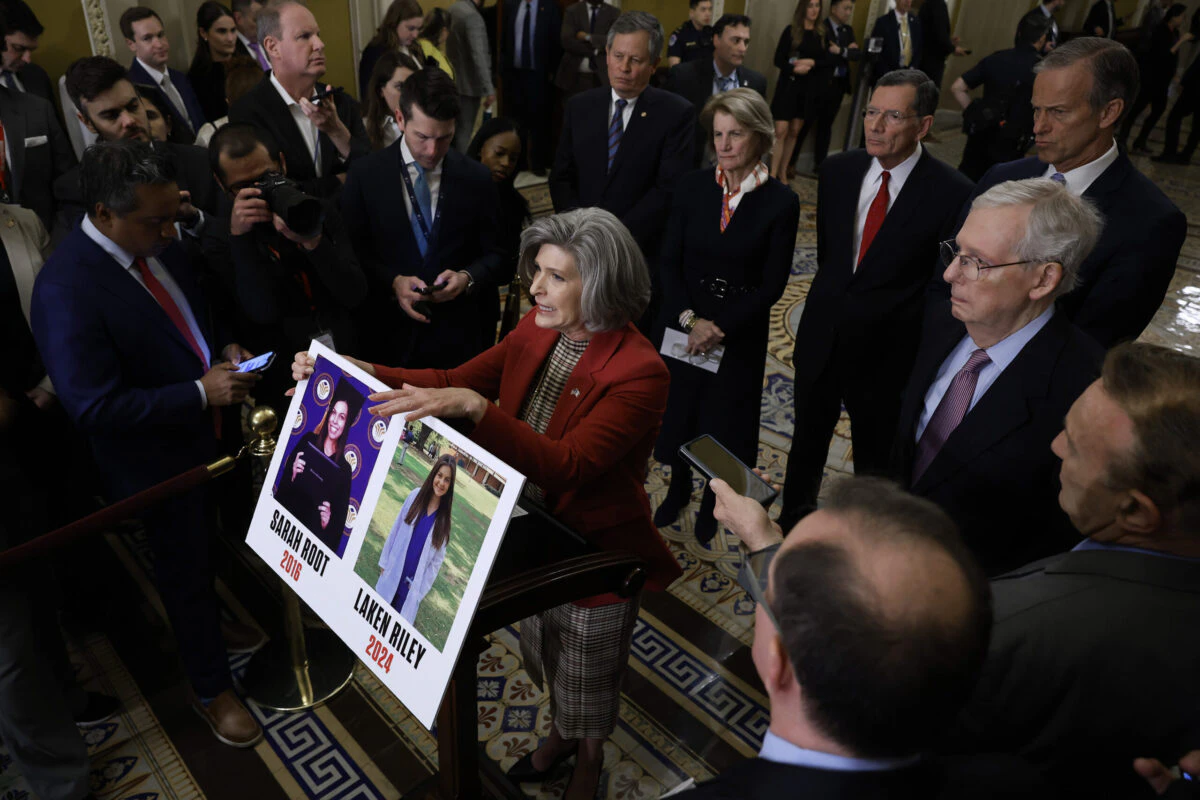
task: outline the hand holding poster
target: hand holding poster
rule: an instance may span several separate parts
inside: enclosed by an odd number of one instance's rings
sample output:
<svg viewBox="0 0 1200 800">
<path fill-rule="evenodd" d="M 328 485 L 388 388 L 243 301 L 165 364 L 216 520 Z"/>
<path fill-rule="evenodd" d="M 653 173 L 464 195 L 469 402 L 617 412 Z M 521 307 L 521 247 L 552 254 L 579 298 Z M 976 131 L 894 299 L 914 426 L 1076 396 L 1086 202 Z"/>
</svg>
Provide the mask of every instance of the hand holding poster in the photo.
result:
<svg viewBox="0 0 1200 800">
<path fill-rule="evenodd" d="M 317 359 L 312 377 L 300 383 L 284 419 L 287 423 L 270 465 L 246 541 L 367 665 L 423 725 L 431 727 L 525 478 L 435 418 L 405 424 L 401 418 L 382 419 L 371 414 L 368 394 L 388 388 L 315 341 L 309 352 Z"/>
</svg>

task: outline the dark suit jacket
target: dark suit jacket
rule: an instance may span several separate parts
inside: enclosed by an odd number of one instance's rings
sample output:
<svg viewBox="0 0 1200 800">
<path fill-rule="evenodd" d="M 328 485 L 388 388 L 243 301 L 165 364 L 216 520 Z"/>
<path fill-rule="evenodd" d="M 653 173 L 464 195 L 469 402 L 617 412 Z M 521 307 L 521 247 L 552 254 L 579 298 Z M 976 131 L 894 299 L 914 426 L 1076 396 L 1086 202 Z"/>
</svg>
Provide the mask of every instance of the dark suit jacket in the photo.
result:
<svg viewBox="0 0 1200 800">
<path fill-rule="evenodd" d="M 435 242 L 422 260 L 404 201 L 402 139 L 352 165 L 342 196 L 342 210 L 348 234 L 368 279 L 376 313 L 375 355 L 408 354 L 407 365 L 455 367 L 494 344 L 499 311 L 498 286 L 511 280 L 497 246 L 497 191 L 486 168 L 452 149 L 444 158 L 435 223 L 428 219 Z M 477 281 L 473 292 L 434 306 L 431 324 L 413 322 L 397 305 L 392 287 L 393 278 L 400 275 L 417 276 L 432 286 L 437 275 L 445 269 L 466 270 Z"/>
<path fill-rule="evenodd" d="M 757 758 L 741 762 L 713 779 L 679 795 L 680 800 L 777 800 L 781 798 L 803 798 L 813 800 L 983 800 L 1020 797 L 1030 800 L 1048 800 L 1049 796 L 1038 777 L 1025 764 L 1012 757 L 989 757 L 958 760 L 924 760 L 915 765 L 893 770 L 869 772 L 845 772 L 782 764 Z"/>
<path fill-rule="evenodd" d="M 709 163 L 707 159 L 710 141 L 708 131 L 698 118 L 704 106 L 713 95 L 714 72 L 713 61 L 709 59 L 696 59 L 691 61 L 681 63 L 670 69 L 666 90 L 687 99 L 692 105 L 697 115 L 695 150 L 695 164 Z M 767 82 L 763 75 L 743 65 L 737 69 L 738 87 L 754 89 L 766 100 Z"/>
<path fill-rule="evenodd" d="M 919 59 L 914 59 L 923 70 L 926 65 L 941 64 L 954 50 L 951 32 L 951 23 L 946 0 L 925 0 L 920 10 L 918 17 L 923 38 Z"/>
<path fill-rule="evenodd" d="M 938 257 L 939 243 L 953 234 L 957 210 L 970 191 L 970 181 L 925 150 L 905 183 L 861 263 L 854 269 L 854 239 L 858 199 L 862 181 L 873 159 L 864 149 L 832 155 L 823 165 L 818 188 L 818 271 L 813 280 L 797 330 L 794 363 L 797 386 L 815 381 L 831 358 L 846 366 L 867 357 L 876 365 L 862 377 L 877 386 L 892 385 L 897 393 L 907 379 L 919 339 L 925 288 Z M 887 349 L 886 359 L 876 357 L 881 346 Z"/>
<path fill-rule="evenodd" d="M 561 48 L 560 41 L 562 26 L 562 15 L 556 0 L 539 0 L 534 30 L 534 69 L 547 77 L 548 84 L 553 70 L 558 67 L 561 57 Z M 505 3 L 505 15 L 502 32 L 501 58 L 503 67 L 507 69 L 519 69 L 521 64 L 516 63 L 516 37 L 524 34 L 516 30 L 518 8 L 523 5 L 522 1 Z"/>
<path fill-rule="evenodd" d="M 1200 638 L 1194 634 L 1200 625 L 1200 562 L 1105 548 L 1067 552 L 1026 566 L 992 581 L 995 618 L 989 656 L 976 692 L 947 741 L 954 751 L 1013 750 L 1044 771 L 1065 798 L 1153 798 L 1153 794 L 1130 767 L 1133 759 L 1148 752 L 1171 764 L 1185 751 L 1197 748 L 1196 723 L 1200 716 Z"/>
<path fill-rule="evenodd" d="M 360 105 L 343 91 L 334 96 L 338 116 L 351 133 L 351 151 L 346 160 L 342 161 L 335 146 L 325 133 L 319 133 L 322 177 L 317 177 L 312 158 L 302 135 L 286 105 L 270 80 L 270 73 L 264 73 L 263 79 L 249 92 L 229 107 L 229 121 L 251 123 L 270 132 L 284 153 L 289 177 L 299 182 L 305 191 L 321 197 L 335 197 L 343 185 L 336 174 L 346 171 L 353 161 L 369 154 L 372 150 L 362 120 Z"/>
<path fill-rule="evenodd" d="M 1102 36 L 1111 38 L 1115 32 L 1110 29 L 1108 3 L 1104 0 L 1097 0 L 1091 7 L 1083 25 L 1083 36 L 1095 36 L 1094 30 L 1098 27 L 1103 30 Z M 1113 15 L 1114 28 L 1118 19 L 1114 6 Z"/>
<path fill-rule="evenodd" d="M 37 213 L 48 232 L 53 228 L 55 215 L 53 182 L 75 165 L 74 153 L 69 140 L 60 126 L 52 105 L 33 93 L 16 91 L 0 88 L 0 116 L 11 155 L 9 171 L 11 177 L 10 196 L 13 201 Z"/>
<path fill-rule="evenodd" d="M 871 37 L 882 37 L 883 41 L 882 50 L 877 61 L 875 75 L 879 76 L 902 67 L 901 58 L 900 27 L 894 12 L 888 12 L 877 19 L 871 33 Z M 912 49 L 912 62 L 910 66 L 915 67 L 921 63 L 923 48 L 923 32 L 918 17 L 910 12 L 908 18 Z"/>
<path fill-rule="evenodd" d="M 171 142 L 154 143 L 155 149 L 166 152 L 175 167 L 177 181 L 180 191 L 190 191 L 192 204 L 205 213 L 211 225 L 219 215 L 219 205 L 222 194 L 209 166 L 208 151 L 202 147 Z M 59 239 L 79 223 L 85 213 L 80 182 L 80 169 L 77 164 L 54 181 L 54 197 L 58 205 L 57 218 L 55 224 L 55 239 Z"/>
<path fill-rule="evenodd" d="M 945 358 L 967 333 L 965 327 L 952 316 L 946 302 L 931 313 L 903 400 L 893 462 L 896 477 L 915 494 L 939 503 L 958 524 L 964 539 L 988 574 L 994 575 L 1070 546 L 1079 536 L 1058 504 L 1060 462 L 1049 447 L 1062 428 L 1062 421 L 1073 402 L 1097 378 L 1104 353 L 1101 347 L 1060 313 L 1054 315 L 970 410 L 914 485 L 910 477 L 916 450 L 915 433 L 928 390 Z"/>
<path fill-rule="evenodd" d="M 589 31 L 590 10 L 587 0 L 581 0 L 567 7 L 563 14 L 560 41 L 562 56 L 556 75 L 555 84 L 566 91 L 574 88 L 581 59 L 594 54 L 596 63 L 595 71 L 602 86 L 609 86 L 605 50 L 608 30 L 621 13 L 618 8 L 603 2 L 598 7 L 595 25 L 588 42 L 578 40 L 575 35 L 580 31 Z"/>
<path fill-rule="evenodd" d="M 397 388 L 402 382 L 421 387 L 470 387 L 492 402 L 469 437 L 513 466 L 545 491 L 547 511 L 603 549 L 631 552 L 647 560 L 647 590 L 663 590 L 682 573 L 677 562 L 654 527 L 644 486 L 646 466 L 667 400 L 668 372 L 657 350 L 630 324 L 594 335 L 561 394 L 544 435 L 516 418 L 560 334 L 537 326 L 533 310 L 500 343 L 458 368 L 449 371 L 376 368 L 380 381 Z"/>
<path fill-rule="evenodd" d="M 1077 288 L 1059 300 L 1059 306 L 1074 323 L 1106 347 L 1138 337 L 1161 306 L 1172 277 L 1188 229 L 1185 215 L 1123 154 L 1083 193 L 1104 216 L 1104 226 L 1098 243 L 1082 264 Z M 981 179 L 969 201 L 965 204 L 959 221 L 965 220 L 971 201 L 992 186 L 1005 181 L 1041 176 L 1048 165 L 1032 157 L 992 167 Z M 945 295 L 945 283 L 937 288 Z"/>
<path fill-rule="evenodd" d="M 38 275 L 32 300 L 31 321 L 36 340 L 62 405 L 80 430 L 90 437 L 97 462 L 116 496 L 129 495 L 210 459 L 216 449 L 211 414 L 204 410 L 196 383 L 206 370 L 185 339 L 152 295 L 77 226 L 62 242 Z M 210 325 L 205 300 L 181 250 L 173 243 L 159 258 L 182 289 L 212 351 L 219 354 L 227 340 Z"/>
<path fill-rule="evenodd" d="M 851 94 L 851 84 L 849 68 L 851 61 L 859 61 L 861 57 L 861 48 L 850 49 L 849 45 L 856 42 L 855 33 L 851 24 L 838 26 L 835 36 L 832 20 L 827 16 L 824 22 L 824 42 L 829 62 L 824 68 L 829 72 L 830 86 L 839 88 L 843 94 Z M 837 43 L 842 50 L 842 54 L 834 55 L 828 52 L 828 47 L 830 43 Z M 846 69 L 846 74 L 840 77 L 835 74 L 839 67 Z"/>
<path fill-rule="evenodd" d="M 18 77 L 26 92 L 42 98 L 55 105 L 57 92 L 56 87 L 44 69 L 36 63 L 28 63 L 19 71 Z"/>
<path fill-rule="evenodd" d="M 567 103 L 561 137 L 549 183 L 555 210 L 561 212 L 580 207 L 600 207 L 621 218 L 648 257 L 655 257 L 669 207 L 670 192 L 675 181 L 693 166 L 695 112 L 689 102 L 669 92 L 648 87 L 637 100 L 610 172 L 607 165 L 610 89 L 603 87 L 578 94 Z"/>
<path fill-rule="evenodd" d="M 168 73 L 171 84 L 176 88 L 184 102 L 187 119 L 183 119 L 168 96 L 167 109 L 173 117 L 173 127 L 178 128 L 182 125 L 194 135 L 208 120 L 187 75 L 169 67 Z M 128 72 L 129 80 L 134 83 L 158 88 L 159 86 L 139 61 L 135 58 Z"/>
</svg>

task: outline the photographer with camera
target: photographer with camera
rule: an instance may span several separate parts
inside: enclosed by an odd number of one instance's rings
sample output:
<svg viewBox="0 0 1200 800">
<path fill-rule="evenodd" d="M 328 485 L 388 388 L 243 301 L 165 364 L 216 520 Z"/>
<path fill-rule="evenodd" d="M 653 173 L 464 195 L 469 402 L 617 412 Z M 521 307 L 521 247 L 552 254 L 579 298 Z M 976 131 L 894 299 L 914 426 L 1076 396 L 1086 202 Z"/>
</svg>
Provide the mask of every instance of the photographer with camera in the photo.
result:
<svg viewBox="0 0 1200 800">
<path fill-rule="evenodd" d="M 249 124 L 232 123 L 216 131 L 209 145 L 211 169 L 232 203 L 227 247 L 217 244 L 205 253 L 228 296 L 236 299 L 235 327 L 254 352 L 292 353 L 307 349 L 311 339 L 318 338 L 341 352 L 356 352 L 357 344 L 352 312 L 366 296 L 366 282 L 335 205 L 304 194 L 295 182 L 287 178 L 287 161 L 270 133 Z M 266 370 L 255 397 L 266 402 L 281 402 L 281 394 L 293 385 L 285 359 L 279 359 Z"/>
<path fill-rule="evenodd" d="M 409 76 L 403 83 L 395 121 L 403 134 L 393 144 L 360 160 L 351 167 L 341 199 L 347 229 L 372 284 L 371 299 L 362 317 L 371 321 L 371 332 L 364 330 L 362 357 L 377 363 L 398 363 L 410 368 L 455 368 L 495 344 L 500 313 L 498 287 L 513 279 L 512 264 L 507 264 L 497 243 L 499 198 L 488 168 L 451 148 L 460 107 L 455 82 L 439 70 L 421 70 Z"/>
</svg>

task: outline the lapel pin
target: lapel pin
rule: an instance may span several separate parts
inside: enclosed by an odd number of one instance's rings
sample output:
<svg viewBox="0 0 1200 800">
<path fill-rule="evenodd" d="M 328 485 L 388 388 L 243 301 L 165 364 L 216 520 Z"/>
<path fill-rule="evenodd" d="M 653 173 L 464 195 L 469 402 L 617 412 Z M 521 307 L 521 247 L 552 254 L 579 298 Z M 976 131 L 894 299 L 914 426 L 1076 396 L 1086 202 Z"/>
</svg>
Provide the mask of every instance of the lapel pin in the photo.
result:
<svg viewBox="0 0 1200 800">
<path fill-rule="evenodd" d="M 571 393 L 572 397 L 579 397 L 580 395 L 580 390 L 577 388 L 571 390 Z"/>
<path fill-rule="evenodd" d="M 647 116 L 647 112 L 643 111 L 644 112 L 641 112 L 640 116 L 643 117 L 643 118 Z"/>
</svg>

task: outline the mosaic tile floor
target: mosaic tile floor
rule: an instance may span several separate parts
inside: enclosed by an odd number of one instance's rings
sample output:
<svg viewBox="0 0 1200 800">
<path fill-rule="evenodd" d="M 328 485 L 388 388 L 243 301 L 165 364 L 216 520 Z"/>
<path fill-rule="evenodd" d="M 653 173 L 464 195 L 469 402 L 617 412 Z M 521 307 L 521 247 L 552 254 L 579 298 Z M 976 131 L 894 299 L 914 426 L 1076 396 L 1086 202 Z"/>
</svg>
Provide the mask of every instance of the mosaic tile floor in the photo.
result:
<svg viewBox="0 0 1200 800">
<path fill-rule="evenodd" d="M 242 752 L 219 746 L 188 708 L 171 642 L 147 573 L 148 566 L 137 528 L 129 524 L 84 554 L 110 576 L 89 591 L 102 591 L 107 599 L 67 626 L 76 633 L 74 652 L 86 683 L 117 693 L 126 709 L 112 724 L 88 732 L 95 792 L 103 800 L 192 800 L 196 798 L 382 798 L 387 800 L 424 791 L 437 764 L 437 741 L 362 667 L 349 687 L 324 707 L 296 715 L 255 710 L 268 735 L 255 750 Z M 618 729 L 605 747 L 605 770 L 597 798 L 654 798 L 688 778 L 704 779 L 756 751 L 767 723 L 765 700 L 748 655 L 754 604 L 735 584 L 737 557 L 733 542 L 720 533 L 706 548 L 692 536 L 695 503 L 676 525 L 662 530 L 685 574 L 667 593 L 646 597 L 637 627 Z M 494 632 L 478 660 L 478 739 L 488 756 L 505 768 L 536 746 L 548 727 L 548 699 L 521 668 L 515 627 Z M 803 203 L 791 280 L 773 315 L 764 387 L 759 464 L 782 479 L 792 427 L 791 356 L 795 329 L 815 266 L 815 180 L 801 177 L 793 184 Z M 1166 301 L 1143 338 L 1189 352 L 1200 350 L 1200 231 L 1192 228 Z M 219 591 L 228 613 L 277 632 L 279 613 L 271 576 L 236 543 L 224 543 L 234 567 Z M 1162 167 L 1143 157 L 1134 160 L 1191 218 L 1200 219 L 1200 168 Z M 843 416 L 833 440 L 826 475 L 852 472 L 848 422 Z M 0 800 L 27 800 L 30 792 L 6 755 L 0 750 Z M 934 154 L 956 165 L 964 140 L 955 130 L 941 130 L 929 147 Z M 543 785 L 523 787 L 531 798 L 559 798 L 571 773 L 566 767 Z M 664 494 L 668 470 L 654 463 L 646 487 L 656 504 Z M 524 187 L 536 211 L 548 211 L 548 193 L 543 183 Z M 245 667 L 246 655 L 231 659 L 236 673 Z"/>
</svg>

